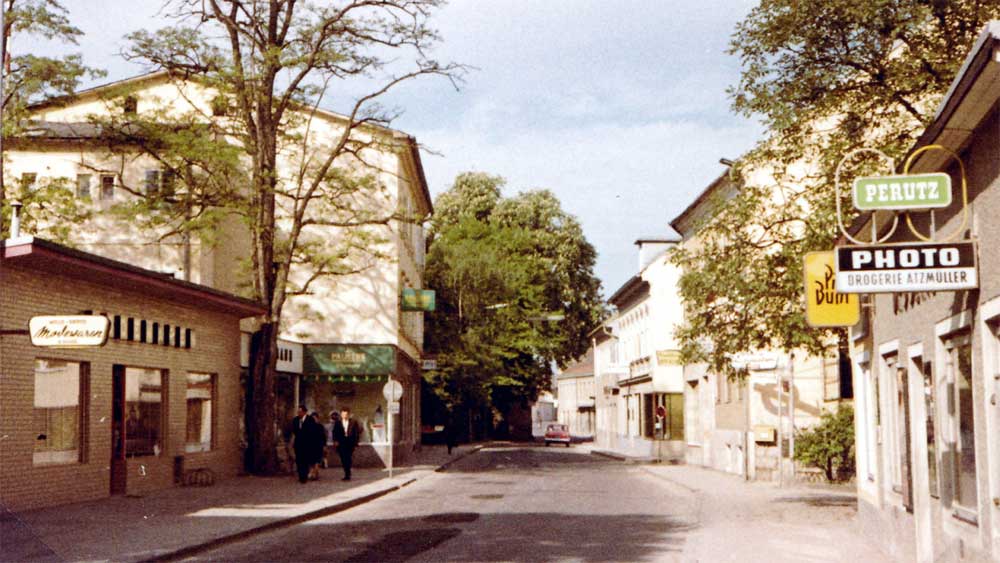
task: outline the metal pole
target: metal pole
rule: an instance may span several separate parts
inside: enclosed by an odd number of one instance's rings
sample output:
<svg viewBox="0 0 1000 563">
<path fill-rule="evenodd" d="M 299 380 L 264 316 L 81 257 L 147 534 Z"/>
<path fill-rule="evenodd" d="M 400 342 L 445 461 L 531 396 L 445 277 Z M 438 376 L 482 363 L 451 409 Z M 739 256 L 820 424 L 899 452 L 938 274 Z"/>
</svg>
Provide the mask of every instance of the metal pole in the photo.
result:
<svg viewBox="0 0 1000 563">
<path fill-rule="evenodd" d="M 777 431 L 778 439 L 778 452 L 777 459 L 778 479 L 779 487 L 783 486 L 783 445 L 784 441 L 783 422 L 783 379 L 781 370 L 776 370 L 777 389 L 778 417 Z"/>
<path fill-rule="evenodd" d="M 789 455 L 792 472 L 791 479 L 794 484 L 795 477 L 795 461 L 794 457 L 795 449 L 795 432 L 796 428 L 795 423 L 795 399 L 796 401 L 794 378 L 794 352 L 790 354 L 789 374 L 790 388 L 789 392 L 790 400 L 790 406 L 789 413 L 791 426 L 789 440 Z"/>
<path fill-rule="evenodd" d="M 394 440 L 392 419 L 393 421 L 392 405 L 393 401 L 390 399 L 395 395 L 390 395 L 389 399 L 387 402 L 387 438 L 389 442 L 388 466 L 389 472 L 389 478 L 393 478 L 393 444 Z M 391 386 L 392 380 L 390 377 L 389 382 Z"/>
</svg>

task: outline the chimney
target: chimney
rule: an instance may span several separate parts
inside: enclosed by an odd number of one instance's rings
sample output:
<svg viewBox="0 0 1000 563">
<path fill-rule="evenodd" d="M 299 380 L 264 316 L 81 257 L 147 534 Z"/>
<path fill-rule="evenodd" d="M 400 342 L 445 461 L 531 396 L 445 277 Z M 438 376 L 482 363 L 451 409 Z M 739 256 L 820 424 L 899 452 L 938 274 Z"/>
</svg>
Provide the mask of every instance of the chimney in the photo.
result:
<svg viewBox="0 0 1000 563">
<path fill-rule="evenodd" d="M 680 240 L 674 237 L 646 237 L 635 240 L 635 244 L 639 247 L 638 260 L 638 272 L 642 271 L 657 258 L 667 251 Z"/>
</svg>

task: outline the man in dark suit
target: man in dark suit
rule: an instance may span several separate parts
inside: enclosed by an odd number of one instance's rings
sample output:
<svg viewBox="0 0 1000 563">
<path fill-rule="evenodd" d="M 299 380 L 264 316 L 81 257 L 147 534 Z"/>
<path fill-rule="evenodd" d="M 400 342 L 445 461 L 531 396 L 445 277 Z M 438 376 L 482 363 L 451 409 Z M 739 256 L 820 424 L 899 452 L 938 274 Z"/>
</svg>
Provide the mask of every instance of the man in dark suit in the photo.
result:
<svg viewBox="0 0 1000 563">
<path fill-rule="evenodd" d="M 297 412 L 297 416 L 293 422 L 292 431 L 294 438 L 294 448 L 297 473 L 300 483 L 307 483 L 311 467 L 314 462 L 314 436 L 318 433 L 314 427 L 318 425 L 309 414 L 304 405 L 300 405 Z"/>
<path fill-rule="evenodd" d="M 333 439 L 336 444 L 336 448 L 340 458 L 344 472 L 344 476 L 342 480 L 347 481 L 351 479 L 351 469 L 353 452 L 360 440 L 361 434 L 361 430 L 359 424 L 350 417 L 350 409 L 345 407 L 340 411 L 340 417 L 333 426 Z"/>
</svg>

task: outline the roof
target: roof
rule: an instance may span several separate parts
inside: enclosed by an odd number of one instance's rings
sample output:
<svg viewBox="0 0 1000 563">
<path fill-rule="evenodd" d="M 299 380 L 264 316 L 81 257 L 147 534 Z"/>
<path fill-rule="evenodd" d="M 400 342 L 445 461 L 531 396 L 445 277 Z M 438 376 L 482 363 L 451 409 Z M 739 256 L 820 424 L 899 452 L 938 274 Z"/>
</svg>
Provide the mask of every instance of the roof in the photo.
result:
<svg viewBox="0 0 1000 563">
<path fill-rule="evenodd" d="M 25 236 L 0 242 L 5 266 L 11 266 L 32 269 L 62 275 L 74 276 L 117 289 L 151 295 L 161 299 L 183 303 L 190 306 L 234 314 L 242 318 L 261 315 L 267 313 L 267 308 L 259 303 L 205 286 L 177 279 L 170 275 L 138 267 L 71 248 L 38 237 Z"/>
<path fill-rule="evenodd" d="M 70 95 L 55 96 L 29 105 L 28 109 L 33 112 L 51 107 L 63 106 L 80 99 L 99 96 L 105 92 L 130 86 L 135 86 L 168 80 L 173 74 L 165 69 L 114 81 L 78 91 Z M 432 200 L 419 153 L 419 147 L 414 136 L 392 128 L 366 122 L 363 127 L 369 127 L 392 134 L 394 138 L 403 139 L 413 160 L 421 193 L 429 211 L 433 210 Z M 100 128 L 87 130 L 81 123 L 65 124 L 71 127 L 60 130 L 57 126 L 47 128 L 55 134 L 39 136 L 51 139 L 71 139 L 94 138 L 99 136 Z M 338 121 L 348 121 L 348 116 L 315 106 L 294 104 L 328 118 Z M 182 80 L 198 81 L 198 75 L 185 75 Z M 68 135 L 60 137 L 60 133 Z"/>
<path fill-rule="evenodd" d="M 642 279 L 640 275 L 635 275 L 623 284 L 607 301 L 617 306 L 622 305 L 631 301 L 638 297 L 643 292 L 648 293 L 649 289 L 649 283 Z"/>
<path fill-rule="evenodd" d="M 664 236 L 654 236 L 640 237 L 633 243 L 637 245 L 644 243 L 676 243 L 681 242 L 682 238 L 678 235 L 668 235 Z"/>
<path fill-rule="evenodd" d="M 594 375 L 594 365 L 593 348 L 588 348 L 586 354 L 576 362 L 570 365 L 561 373 L 557 375 L 557 379 L 565 379 L 592 376 Z"/>
<path fill-rule="evenodd" d="M 695 200 L 669 223 L 671 227 L 679 233 L 684 231 L 680 225 L 692 216 L 694 213 L 716 190 L 724 185 L 728 179 L 730 172 L 728 168 L 714 180 L 699 194 Z"/>
<path fill-rule="evenodd" d="M 908 153 L 912 154 L 916 149 L 932 144 L 944 144 L 955 151 L 965 142 L 982 119 L 1000 97 L 1000 91 L 996 87 L 996 82 L 1000 77 L 1000 21 L 990 21 L 977 39 L 935 113 L 933 121 L 929 124 Z M 924 164 L 915 168 L 936 169 L 949 157 L 941 151 L 929 151 L 922 154 L 916 162 Z"/>
</svg>

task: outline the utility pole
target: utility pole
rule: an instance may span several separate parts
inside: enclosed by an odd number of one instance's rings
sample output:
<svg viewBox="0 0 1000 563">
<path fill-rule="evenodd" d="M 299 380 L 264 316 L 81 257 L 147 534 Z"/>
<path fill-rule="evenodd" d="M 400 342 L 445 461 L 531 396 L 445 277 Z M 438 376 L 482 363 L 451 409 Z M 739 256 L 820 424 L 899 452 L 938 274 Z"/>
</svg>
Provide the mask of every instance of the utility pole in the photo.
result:
<svg viewBox="0 0 1000 563">
<path fill-rule="evenodd" d="M 796 397 L 795 393 L 794 372 L 794 359 L 795 355 L 793 351 L 789 357 L 789 379 L 790 387 L 789 391 L 790 401 L 790 405 L 789 409 L 790 419 L 789 455 L 792 471 L 791 479 L 794 484 L 796 468 L 794 456 L 795 454 L 795 434 L 796 430 L 795 419 L 795 403 Z"/>
<path fill-rule="evenodd" d="M 779 487 L 783 486 L 783 446 L 784 442 L 783 419 L 783 379 L 781 370 L 776 370 L 777 392 L 778 416 L 777 432 L 778 450 L 777 460 L 778 480 Z"/>
</svg>

